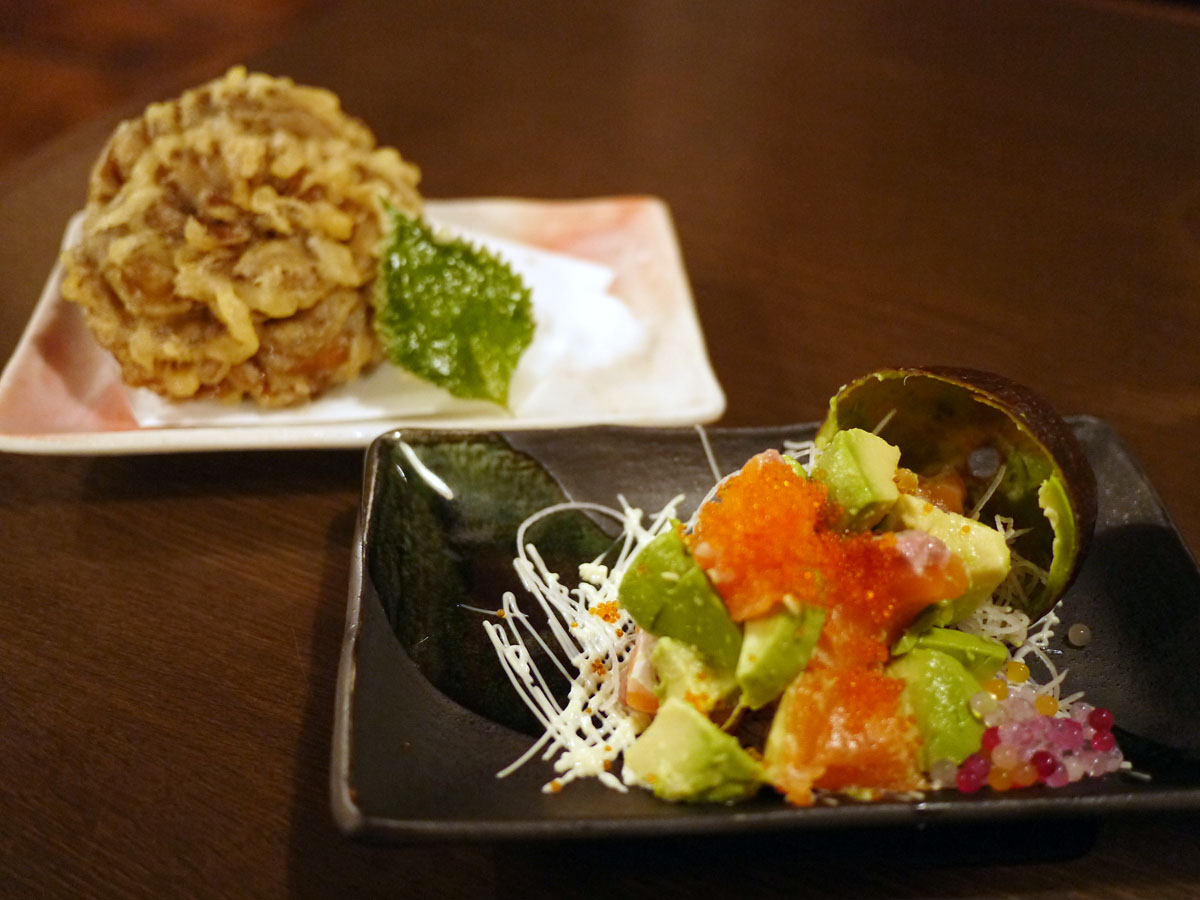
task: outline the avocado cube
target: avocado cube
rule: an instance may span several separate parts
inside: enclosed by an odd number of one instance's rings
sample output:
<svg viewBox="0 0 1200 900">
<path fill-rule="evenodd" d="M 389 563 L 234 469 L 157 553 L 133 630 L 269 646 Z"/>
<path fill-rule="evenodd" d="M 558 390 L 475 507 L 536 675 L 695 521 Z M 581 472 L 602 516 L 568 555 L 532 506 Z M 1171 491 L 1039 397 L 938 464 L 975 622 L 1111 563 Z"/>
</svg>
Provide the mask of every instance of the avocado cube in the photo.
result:
<svg viewBox="0 0 1200 900">
<path fill-rule="evenodd" d="M 949 759 L 958 764 L 980 748 L 984 727 L 971 711 L 969 704 L 971 696 L 981 689 L 980 684 L 958 660 L 946 653 L 930 649 L 915 649 L 889 662 L 886 670 L 888 675 L 905 680 L 902 699 L 912 711 L 923 742 L 921 750 L 923 768 L 927 770 L 940 759 Z"/>
<path fill-rule="evenodd" d="M 668 531 L 660 534 L 643 547 L 630 564 L 619 586 L 619 604 L 628 611 L 638 625 L 649 632 L 654 630 L 650 627 L 667 599 L 667 595 L 674 589 L 680 578 L 695 566 L 675 526 Z"/>
<path fill-rule="evenodd" d="M 813 475 L 828 487 L 830 499 L 843 511 L 837 525 L 842 530 L 867 531 L 884 518 L 900 495 L 894 479 L 900 458 L 900 450 L 876 435 L 861 429 L 848 429 L 836 432 L 817 460 Z"/>
<path fill-rule="evenodd" d="M 818 639 L 825 617 L 825 609 L 813 606 L 800 606 L 794 611 L 786 606 L 769 615 L 747 621 L 744 626 L 744 634 L 736 670 L 736 680 L 742 691 L 742 702 L 751 709 L 758 709 L 777 698 L 787 686 L 806 666 Z"/>
<path fill-rule="evenodd" d="M 968 586 L 964 594 L 948 603 L 948 614 L 939 617 L 938 624 L 951 624 L 964 618 L 986 601 L 1007 576 L 1011 565 L 1011 553 L 1003 535 L 998 531 L 974 519 L 941 509 L 918 497 L 903 493 L 892 507 L 890 523 L 923 531 L 941 540 L 951 551 L 961 558 L 967 570 Z"/>
<path fill-rule="evenodd" d="M 734 737 L 726 733 L 690 704 L 672 697 L 661 705 L 653 721 L 624 754 L 625 781 L 648 786 L 658 798 L 670 801 L 699 802 L 731 802 L 749 797 L 758 791 L 763 781 L 762 765 L 742 748 Z"/>
<path fill-rule="evenodd" d="M 706 656 L 690 644 L 670 637 L 659 637 L 654 645 L 651 660 L 657 680 L 656 693 L 661 703 L 672 698 L 684 700 L 706 714 L 721 701 L 733 694 L 737 687 L 732 670 L 719 668 L 710 663 Z"/>
<path fill-rule="evenodd" d="M 719 668 L 731 670 L 736 666 L 742 638 L 741 628 L 733 622 L 722 599 L 713 588 L 706 575 L 692 560 L 676 528 L 654 538 L 635 558 L 623 577 L 619 588 L 618 603 L 631 614 L 638 626 L 660 637 L 671 637 L 692 645 L 708 657 Z"/>
<path fill-rule="evenodd" d="M 949 628 L 933 627 L 916 639 L 915 648 L 937 650 L 958 660 L 974 678 L 981 682 L 991 678 L 1009 658 L 1009 653 L 1004 644 L 997 640 Z"/>
</svg>

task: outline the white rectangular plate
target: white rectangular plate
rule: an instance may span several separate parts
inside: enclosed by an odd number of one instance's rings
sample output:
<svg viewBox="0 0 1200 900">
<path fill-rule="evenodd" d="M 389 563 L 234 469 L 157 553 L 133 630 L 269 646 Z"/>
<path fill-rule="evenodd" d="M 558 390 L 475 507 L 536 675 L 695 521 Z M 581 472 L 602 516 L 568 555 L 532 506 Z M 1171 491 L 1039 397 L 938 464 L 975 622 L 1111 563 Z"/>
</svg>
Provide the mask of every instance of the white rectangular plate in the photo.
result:
<svg viewBox="0 0 1200 900">
<path fill-rule="evenodd" d="M 609 424 L 666 426 L 710 422 L 724 413 L 725 399 L 709 360 L 668 209 L 662 201 L 648 196 L 575 200 L 538 200 L 498 198 L 427 201 L 427 216 L 439 223 L 604 266 L 614 274 L 607 291 L 624 305 L 643 333 L 637 349 L 609 365 L 569 366 L 553 373 L 554 391 L 541 390 L 526 404 L 516 400 L 512 413 L 478 401 L 459 401 L 390 367 L 335 390 L 311 404 L 283 410 L 261 410 L 249 403 L 226 407 L 207 404 L 196 413 L 154 426 L 145 425 L 146 392 L 126 388 L 113 358 L 93 341 L 79 309 L 60 296 L 61 270 L 56 265 L 16 350 L 0 377 L 0 451 L 46 454 L 98 455 L 251 449 L 364 447 L 379 433 L 395 428 L 511 430 Z M 414 399 L 407 407 L 389 388 L 393 384 Z"/>
</svg>

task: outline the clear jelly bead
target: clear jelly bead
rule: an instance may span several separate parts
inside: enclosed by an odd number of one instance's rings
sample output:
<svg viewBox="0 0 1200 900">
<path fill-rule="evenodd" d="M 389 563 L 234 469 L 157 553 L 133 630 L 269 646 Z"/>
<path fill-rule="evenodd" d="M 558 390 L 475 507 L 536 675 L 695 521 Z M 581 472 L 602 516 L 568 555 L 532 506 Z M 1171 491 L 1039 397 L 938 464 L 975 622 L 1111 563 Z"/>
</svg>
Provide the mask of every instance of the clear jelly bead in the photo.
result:
<svg viewBox="0 0 1200 900">
<path fill-rule="evenodd" d="M 1070 781 L 1075 782 L 1080 780 L 1087 775 L 1087 767 L 1080 760 L 1077 755 L 1072 754 L 1063 758 L 1063 765 L 1067 772 Z"/>
<path fill-rule="evenodd" d="M 930 768 L 930 780 L 934 788 L 942 788 L 954 786 L 956 782 L 957 766 L 952 759 L 944 758 L 933 763 Z"/>
<path fill-rule="evenodd" d="M 971 696 L 969 700 L 969 706 L 972 712 L 977 716 L 982 717 L 997 709 L 998 705 L 996 700 L 988 691 L 978 691 Z"/>
<path fill-rule="evenodd" d="M 1019 722 L 1025 722 L 1030 720 L 1037 716 L 1037 712 L 1031 701 L 1022 697 L 1016 696 L 1011 696 L 1004 702 L 1005 709 L 1010 719 Z"/>
<path fill-rule="evenodd" d="M 1018 749 L 1015 745 L 1008 743 L 1001 743 L 992 750 L 991 756 L 993 764 L 999 768 L 1011 770 L 1021 763 L 1021 755 Z"/>
</svg>

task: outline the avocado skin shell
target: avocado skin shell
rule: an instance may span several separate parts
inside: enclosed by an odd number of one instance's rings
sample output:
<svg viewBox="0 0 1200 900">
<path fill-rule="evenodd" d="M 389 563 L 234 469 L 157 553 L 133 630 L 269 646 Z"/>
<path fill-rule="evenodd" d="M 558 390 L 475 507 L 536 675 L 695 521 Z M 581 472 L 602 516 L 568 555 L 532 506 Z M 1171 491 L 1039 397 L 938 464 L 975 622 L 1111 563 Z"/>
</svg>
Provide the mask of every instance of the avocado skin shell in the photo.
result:
<svg viewBox="0 0 1200 900">
<path fill-rule="evenodd" d="M 1098 509 L 1097 488 L 1095 474 L 1080 444 L 1071 428 L 1045 398 L 1025 386 L 996 373 L 966 368 L 932 366 L 912 370 L 971 388 L 992 398 L 997 406 L 1002 407 L 1042 444 L 1061 471 L 1070 496 L 1078 535 L 1076 569 L 1084 556 L 1094 531 Z"/>
<path fill-rule="evenodd" d="M 1054 466 L 1060 471 L 1069 497 L 1076 533 L 1076 550 L 1071 569 L 1062 587 L 1063 592 L 1071 584 L 1086 554 L 1094 531 L 1097 514 L 1097 490 L 1094 472 L 1072 430 L 1047 400 L 1027 387 L 997 373 L 969 368 L 946 366 L 881 368 L 843 386 L 830 401 L 830 413 L 816 437 L 819 445 L 840 428 L 837 417 L 838 403 L 870 383 L 913 376 L 935 379 L 967 390 L 977 402 L 985 403 L 1005 413 L 1018 429 L 1030 437 L 1045 450 Z M 1043 612 L 1049 611 L 1060 594 L 1045 598 Z"/>
</svg>

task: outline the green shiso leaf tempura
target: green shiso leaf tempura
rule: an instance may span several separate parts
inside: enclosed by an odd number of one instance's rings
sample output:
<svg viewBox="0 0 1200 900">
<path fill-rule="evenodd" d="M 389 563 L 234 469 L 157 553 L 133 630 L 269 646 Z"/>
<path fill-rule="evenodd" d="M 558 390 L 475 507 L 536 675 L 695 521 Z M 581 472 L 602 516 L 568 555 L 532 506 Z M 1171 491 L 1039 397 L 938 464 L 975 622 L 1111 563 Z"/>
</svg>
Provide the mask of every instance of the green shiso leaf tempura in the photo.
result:
<svg viewBox="0 0 1200 900">
<path fill-rule="evenodd" d="M 488 400 L 507 407 L 511 378 L 522 355 L 533 339 L 535 325 L 529 288 L 505 262 L 486 250 L 459 239 L 439 237 L 427 223 L 390 207 L 391 236 L 383 254 L 375 329 L 389 361 L 461 398 Z"/>
</svg>

